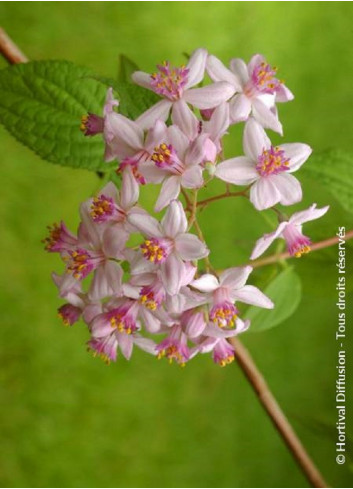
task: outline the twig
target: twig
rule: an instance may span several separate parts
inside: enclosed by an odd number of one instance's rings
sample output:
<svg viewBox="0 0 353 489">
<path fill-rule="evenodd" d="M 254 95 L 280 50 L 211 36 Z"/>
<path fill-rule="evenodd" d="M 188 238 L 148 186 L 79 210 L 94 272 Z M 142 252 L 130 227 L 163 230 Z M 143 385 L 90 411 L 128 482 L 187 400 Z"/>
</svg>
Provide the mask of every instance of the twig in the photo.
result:
<svg viewBox="0 0 353 489">
<path fill-rule="evenodd" d="M 11 64 L 24 63 L 28 62 L 28 59 L 6 33 L 4 29 L 0 28 L 0 51 L 6 60 Z"/>
<path fill-rule="evenodd" d="M 313 487 L 328 487 L 325 481 L 309 456 L 271 392 L 262 374 L 258 369 L 248 351 L 237 338 L 230 338 L 229 341 L 234 347 L 236 360 L 256 393 L 260 402 L 291 452 Z"/>
<path fill-rule="evenodd" d="M 248 265 L 250 265 L 254 268 L 256 268 L 275 263 L 279 261 L 288 259 L 294 257 L 288 253 L 290 252 L 284 252 L 280 254 L 275 254 L 267 257 L 249 262 Z M 311 251 L 313 251 L 321 249 L 335 245 L 339 242 L 339 237 L 335 236 L 333 237 L 311 245 Z M 349 240 L 353 238 L 353 230 L 349 230 L 345 235 L 344 241 Z"/>
<path fill-rule="evenodd" d="M 260 401 L 295 458 L 310 482 L 315 487 L 328 487 L 320 474 L 308 455 L 269 389 L 263 377 L 246 349 L 238 339 L 234 338 L 228 340 L 235 346 L 235 357 L 239 365 L 257 394 Z M 20 63 L 29 61 L 26 57 L 0 27 L 0 51 L 5 58 L 12 64 Z M 185 198 L 187 207 L 190 211 L 195 213 L 193 224 L 197 231 L 199 237 L 203 240 L 202 232 L 196 217 L 196 208 L 199 206 L 204 206 L 211 202 L 225 198 L 235 196 L 246 196 L 247 189 L 241 192 L 236 192 L 230 193 L 227 188 L 226 193 L 198 202 L 192 204 L 186 192 L 182 191 Z M 252 262 L 252 266 L 261 266 L 281 259 L 285 259 L 290 256 L 286 253 L 285 253 L 254 262 Z M 312 246 L 312 249 L 317 249 L 332 245 L 338 242 L 338 238 L 335 237 Z M 346 239 L 353 238 L 353 230 L 346 233 Z M 207 258 L 206 265 L 210 266 Z"/>
<path fill-rule="evenodd" d="M 227 192 L 202 200 L 197 203 L 197 206 L 205 206 L 212 202 L 226 198 L 230 197 L 243 196 L 245 197 L 248 189 L 245 189 L 245 190 L 237 192 Z"/>
</svg>

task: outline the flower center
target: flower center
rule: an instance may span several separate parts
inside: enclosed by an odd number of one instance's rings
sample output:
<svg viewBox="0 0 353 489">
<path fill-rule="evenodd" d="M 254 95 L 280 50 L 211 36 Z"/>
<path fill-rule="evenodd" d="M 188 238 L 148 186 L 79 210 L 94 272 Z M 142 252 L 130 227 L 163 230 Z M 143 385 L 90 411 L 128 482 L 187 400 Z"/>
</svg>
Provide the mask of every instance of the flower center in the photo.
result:
<svg viewBox="0 0 353 489">
<path fill-rule="evenodd" d="M 272 94 L 276 92 L 280 86 L 282 82 L 276 78 L 277 68 L 275 67 L 272 68 L 267 62 L 263 62 L 254 68 L 251 78 L 253 83 L 257 90 L 261 92 L 266 93 Z"/>
<path fill-rule="evenodd" d="M 81 280 L 85 278 L 91 271 L 98 267 L 103 260 L 102 255 L 95 255 L 88 251 L 82 248 L 75 248 L 77 249 L 68 251 L 68 256 L 64 259 L 68 260 L 68 264 L 67 271 L 73 274 L 74 278 Z"/>
<path fill-rule="evenodd" d="M 155 238 L 151 238 L 144 241 L 144 243 L 140 246 L 143 256 L 148 260 L 153 263 L 158 264 L 164 262 L 169 255 L 171 250 L 171 245 L 168 240 L 162 240 Z"/>
<path fill-rule="evenodd" d="M 175 150 L 171 144 L 167 145 L 165 142 L 154 148 L 154 152 L 151 157 L 152 160 L 158 168 L 161 168 L 170 170 L 174 173 L 183 173 L 183 166 L 179 159 Z"/>
<path fill-rule="evenodd" d="M 137 331 L 137 327 L 134 315 L 130 313 L 131 307 L 127 307 L 122 306 L 117 308 L 113 310 L 109 313 L 109 320 L 112 327 L 117 329 L 121 333 L 131 334 Z"/>
<path fill-rule="evenodd" d="M 310 253 L 310 249 L 311 242 L 309 238 L 302 234 L 301 230 L 296 226 L 292 224 L 288 224 L 283 233 L 283 237 L 285 238 L 290 255 L 299 258 L 304 254 Z"/>
<path fill-rule="evenodd" d="M 93 136 L 99 133 L 103 133 L 104 127 L 104 119 L 96 114 L 88 113 L 87 115 L 83 115 L 81 118 L 81 122 L 80 129 L 84 134 L 86 136 Z"/>
<path fill-rule="evenodd" d="M 155 92 L 173 101 L 178 100 L 181 96 L 184 88 L 187 82 L 189 70 L 185 66 L 177 67 L 171 67 L 168 61 L 164 61 L 162 65 L 157 65 L 158 70 L 159 71 L 151 75 L 151 85 Z"/>
<path fill-rule="evenodd" d="M 283 172 L 288 170 L 289 159 L 285 157 L 285 152 L 279 148 L 281 147 L 275 147 L 271 146 L 270 149 L 264 149 L 262 153 L 258 158 L 258 163 L 256 169 L 261 176 L 266 176 Z"/>
<path fill-rule="evenodd" d="M 58 311 L 58 315 L 62 320 L 64 325 L 66 326 L 70 326 L 74 324 L 74 323 L 78 321 L 81 315 L 81 309 L 70 304 L 65 304 L 59 308 Z"/>
<path fill-rule="evenodd" d="M 94 222 L 101 223 L 110 220 L 118 214 L 124 215 L 122 211 L 118 209 L 112 198 L 107 197 L 104 195 L 100 195 L 99 197 L 95 197 L 92 202 L 90 209 L 91 209 L 90 214 Z"/>
<path fill-rule="evenodd" d="M 163 287 L 157 284 L 143 287 L 140 292 L 140 303 L 152 311 L 154 311 L 161 306 L 162 303 L 165 298 L 165 293 Z"/>
<path fill-rule="evenodd" d="M 224 301 L 224 302 L 217 304 L 213 306 L 210 312 L 210 318 L 214 324 L 221 328 L 234 328 L 235 322 L 238 312 L 236 308 L 232 303 L 228 301 Z"/>
</svg>

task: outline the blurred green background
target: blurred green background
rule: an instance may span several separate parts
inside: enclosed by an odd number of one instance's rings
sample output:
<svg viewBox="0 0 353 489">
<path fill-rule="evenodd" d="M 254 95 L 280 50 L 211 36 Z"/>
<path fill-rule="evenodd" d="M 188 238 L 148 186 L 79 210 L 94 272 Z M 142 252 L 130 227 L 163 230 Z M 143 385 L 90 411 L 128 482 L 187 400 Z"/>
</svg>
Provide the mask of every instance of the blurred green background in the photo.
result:
<svg viewBox="0 0 353 489">
<path fill-rule="evenodd" d="M 78 224 L 78 204 L 98 189 L 100 184 L 95 174 L 55 166 L 40 160 L 0 128 L 1 168 L 1 263 L 0 432 L 0 486 L 136 487 L 307 487 L 306 481 L 252 392 L 236 364 L 221 370 L 208 356 L 200 356 L 182 370 L 135 350 L 131 363 L 121 358 L 109 368 L 86 352 L 87 332 L 82 324 L 66 330 L 55 315 L 60 304 L 50 278 L 51 270 L 61 270 L 57 257 L 45 254 L 40 241 L 46 232 L 46 225 L 62 218 L 73 228 Z M 122 53 L 133 59 L 143 69 L 150 72 L 156 63 L 168 58 L 175 65 L 183 61 L 182 53 L 203 46 L 226 62 L 235 55 L 247 59 L 256 52 L 264 53 L 296 95 L 295 101 L 279 107 L 287 141 L 308 142 L 316 152 L 335 147 L 352 151 L 353 4 L 332 2 L 79 2 L 1 2 L 0 23 L 31 59 L 67 59 L 92 68 L 99 74 L 116 76 L 118 55 Z M 264 333 L 243 335 L 244 341 L 268 380 L 270 386 L 314 460 L 331 486 L 350 487 L 353 481 L 352 458 L 343 467 L 335 463 L 336 422 L 335 391 L 337 348 L 335 337 L 337 311 L 335 306 L 336 268 L 336 247 L 313 253 L 294 264 L 303 281 L 303 299 L 295 314 L 279 327 Z M 214 265 L 222 268 L 244 263 L 256 238 L 270 229 L 268 223 L 246 203 L 228 200 L 213 205 L 201 216 Z M 305 228 L 315 242 L 335 235 L 338 226 L 352 227 L 352 218 L 320 183 L 309 180 L 302 171 L 297 174 L 302 181 L 305 195 L 302 208 L 314 202 L 332 205 L 328 215 Z M 227 156 L 239 154 L 241 127 L 233 129 L 227 144 Z M 275 270 L 267 267 L 254 273 L 254 283 L 263 281 Z M 351 387 L 352 362 L 347 381 Z M 352 436 L 352 424 L 346 426 Z"/>
</svg>

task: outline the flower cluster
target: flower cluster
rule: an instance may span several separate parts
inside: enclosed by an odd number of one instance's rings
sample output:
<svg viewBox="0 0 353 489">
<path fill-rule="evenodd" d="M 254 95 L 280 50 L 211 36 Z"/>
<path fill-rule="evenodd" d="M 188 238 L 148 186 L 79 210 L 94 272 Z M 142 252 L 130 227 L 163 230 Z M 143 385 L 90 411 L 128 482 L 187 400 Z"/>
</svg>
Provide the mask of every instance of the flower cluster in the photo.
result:
<svg viewBox="0 0 353 489">
<path fill-rule="evenodd" d="M 102 117 L 91 113 L 82 118 L 81 129 L 87 136 L 104 135 L 106 161 L 117 161 L 117 172 L 121 177 L 120 189 L 111 181 L 95 196 L 82 204 L 80 210 L 81 221 L 76 235 L 70 232 L 63 222 L 49 227 L 49 236 L 44 240 L 46 251 L 59 253 L 65 265 L 65 272 L 61 275 L 53 274 L 54 281 L 65 304 L 58 309 L 65 325 L 72 325 L 82 318 L 89 328 L 88 349 L 108 362 L 116 360 L 118 350 L 129 360 L 134 345 L 160 358 L 164 357 L 183 365 L 199 353 L 211 352 L 216 363 L 223 366 L 234 360 L 234 348 L 229 340 L 249 328 L 249 321 L 240 317 L 237 303 L 241 302 L 269 309 L 275 306 L 257 287 L 246 285 L 252 266 L 231 268 L 217 274 L 210 265 L 208 249 L 197 221 L 197 191 L 214 178 L 245 187 L 244 193 L 257 210 L 272 208 L 279 203 L 286 206 L 299 202 L 302 197 L 301 184 L 292 174 L 307 160 L 312 150 L 306 144 L 296 143 L 273 146 L 263 129 L 268 128 L 283 134 L 275 103 L 290 101 L 294 96 L 277 76 L 277 70 L 269 65 L 261 55 L 254 55 L 247 65 L 242 59 L 232 59 L 229 69 L 204 49 L 198 49 L 192 54 L 187 65 L 175 68 L 167 62 L 157 66 L 156 73 L 135 72 L 132 77 L 134 82 L 158 94 L 162 99 L 133 121 L 119 113 L 119 103 L 114 97 L 112 88 L 108 90 Z M 296 213 L 289 219 L 276 209 L 280 219 L 278 230 L 259 238 L 250 259 L 258 258 L 276 238 L 282 238 L 287 242 L 289 253 L 298 257 L 310 250 L 310 240 L 302 234 L 302 224 L 323 215 L 329 207 L 317 209 L 315 204 L 307 210 Z M 245 122 L 243 141 L 244 156 L 223 160 L 222 140 L 230 125 Z M 161 184 L 154 211 L 164 213 L 160 220 L 150 214 L 139 205 L 140 185 Z M 140 243 L 136 247 L 131 244 L 131 235 L 137 235 Z M 201 86 L 206 72 L 213 83 Z"/>
</svg>

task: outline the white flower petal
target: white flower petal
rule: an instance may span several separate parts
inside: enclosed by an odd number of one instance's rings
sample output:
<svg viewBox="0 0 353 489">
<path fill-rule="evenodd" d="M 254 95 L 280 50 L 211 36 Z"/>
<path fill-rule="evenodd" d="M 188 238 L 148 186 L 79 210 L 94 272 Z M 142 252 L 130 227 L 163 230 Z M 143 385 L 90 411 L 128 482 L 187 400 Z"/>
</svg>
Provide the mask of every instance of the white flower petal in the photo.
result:
<svg viewBox="0 0 353 489">
<path fill-rule="evenodd" d="M 256 287 L 251 285 L 247 285 L 242 288 L 233 292 L 232 297 L 233 300 L 238 300 L 247 304 L 258 306 L 263 308 L 272 309 L 274 306 L 273 302 L 264 294 Z"/>
<path fill-rule="evenodd" d="M 282 125 L 279 120 L 276 114 L 276 111 L 272 111 L 263 101 L 258 98 L 253 98 L 252 103 L 252 115 L 264 128 L 268 128 L 273 130 L 281 135 L 283 135 Z"/>
<path fill-rule="evenodd" d="M 170 202 L 178 197 L 180 192 L 180 180 L 182 179 L 178 176 L 173 175 L 166 178 L 163 183 L 161 187 L 160 193 L 154 208 L 155 212 L 159 212 L 171 203 Z"/>
<path fill-rule="evenodd" d="M 150 108 L 145 112 L 137 118 L 135 122 L 144 130 L 146 130 L 154 126 L 157 120 L 166 121 L 169 115 L 170 110 L 172 106 L 172 102 L 165 100 L 161 100 Z"/>
<path fill-rule="evenodd" d="M 294 172 L 299 169 L 312 153 L 312 149 L 309 145 L 301 143 L 290 143 L 286 144 L 280 145 L 281 150 L 283 150 L 287 158 L 289 158 L 289 171 L 290 173 Z"/>
<path fill-rule="evenodd" d="M 249 76 L 248 69 L 246 64 L 242 59 L 238 58 L 233 58 L 230 62 L 230 67 L 233 73 L 237 78 L 239 83 L 243 88 L 249 80 Z"/>
<path fill-rule="evenodd" d="M 302 190 L 300 182 L 293 176 L 288 173 L 283 173 L 271 176 L 271 180 L 276 187 L 280 196 L 279 202 L 283 205 L 291 205 L 301 201 L 302 199 Z"/>
<path fill-rule="evenodd" d="M 139 185 L 136 180 L 133 174 L 130 166 L 128 165 L 123 171 L 122 177 L 121 198 L 121 205 L 123 209 L 128 209 L 132 207 L 138 200 L 139 196 Z"/>
<path fill-rule="evenodd" d="M 209 75 L 211 79 L 215 82 L 225 81 L 229 83 L 234 86 L 237 90 L 241 90 L 241 86 L 239 82 L 238 77 L 233 74 L 216 56 L 210 55 L 207 60 L 206 68 Z"/>
<path fill-rule="evenodd" d="M 185 213 L 182 205 L 180 201 L 173 200 L 170 204 L 166 213 L 161 222 L 163 228 L 165 232 L 165 235 L 171 238 L 175 238 L 177 235 L 185 232 L 187 228 L 187 221 Z"/>
<path fill-rule="evenodd" d="M 256 169 L 254 162 L 250 159 L 244 156 L 245 157 L 238 157 L 227 160 L 223 162 L 216 166 L 215 175 L 222 180 L 231 183 L 238 185 L 247 185 L 255 181 L 260 177 Z"/>
<path fill-rule="evenodd" d="M 216 83 L 199 88 L 187 90 L 183 96 L 184 100 L 194 106 L 200 109 L 210 109 L 216 107 L 222 103 L 228 100 L 234 94 L 235 90 L 233 86 L 226 82 L 216 82 Z"/>
<path fill-rule="evenodd" d="M 293 214 L 289 221 L 292 224 L 300 225 L 306 222 L 314 220 L 319 218 L 323 216 L 329 209 L 329 205 L 319 209 L 315 207 L 318 204 L 313 204 L 310 208 L 300 212 Z"/>
<path fill-rule="evenodd" d="M 235 267 L 225 270 L 220 276 L 220 285 L 226 287 L 233 289 L 238 289 L 244 286 L 247 280 L 253 269 L 251 266 L 247 266 L 243 267 Z"/>
<path fill-rule="evenodd" d="M 262 126 L 255 120 L 255 119 L 251 118 L 246 122 L 245 126 L 243 138 L 243 144 L 244 152 L 247 157 L 251 159 L 257 164 L 258 158 L 262 153 L 264 149 L 269 149 L 271 145 L 271 141 L 267 136 Z"/>
<path fill-rule="evenodd" d="M 196 85 L 202 81 L 204 77 L 204 73 L 206 65 L 207 57 L 208 54 L 206 49 L 200 48 L 193 52 L 186 67 L 189 71 L 186 84 L 184 89 L 188 89 L 193 86 Z"/>
<path fill-rule="evenodd" d="M 161 264 L 161 276 L 163 284 L 170 295 L 175 295 L 179 293 L 180 288 L 183 281 L 184 271 L 184 264 L 182 260 L 173 253 L 172 253 L 165 262 Z"/>
<path fill-rule="evenodd" d="M 273 176 L 269 177 L 265 177 L 261 178 L 255 182 L 252 186 L 250 190 L 250 200 L 253 204 L 255 208 L 259 210 L 263 210 L 273 206 L 280 201 L 281 195 L 277 189 L 273 181 Z"/>
<path fill-rule="evenodd" d="M 159 238 L 163 236 L 159 222 L 151 216 L 147 215 L 135 214 L 136 213 L 128 215 L 128 221 L 143 234 L 148 237 L 155 237 Z"/>
<path fill-rule="evenodd" d="M 246 95 L 242 94 L 237 94 L 230 100 L 229 105 L 231 123 L 234 124 L 242 121 L 246 121 L 249 117 L 251 111 L 252 105 L 250 99 Z"/>
<path fill-rule="evenodd" d="M 197 136 L 199 123 L 196 116 L 189 107 L 185 101 L 186 100 L 181 99 L 173 104 L 172 113 L 172 122 L 182 130 L 189 140 L 193 140 Z"/>
<path fill-rule="evenodd" d="M 281 234 L 287 225 L 289 223 L 285 222 L 282 222 L 274 232 L 267 234 L 266 234 L 259 239 L 257 241 L 251 255 L 250 259 L 253 260 L 257 258 L 263 254 L 271 245 L 276 238 L 280 237 Z"/>
<path fill-rule="evenodd" d="M 131 75 L 132 81 L 138 85 L 139 85 L 150 90 L 153 90 L 151 83 L 151 75 L 148 73 L 140 71 L 136 71 Z"/>
<path fill-rule="evenodd" d="M 198 290 L 202 292 L 211 292 L 215 290 L 220 287 L 218 280 L 214 275 L 208 274 L 204 274 L 203 276 L 198 279 L 194 280 L 190 285 Z"/>
<path fill-rule="evenodd" d="M 189 233 L 181 234 L 175 239 L 175 248 L 179 255 L 182 259 L 187 261 L 200 259 L 208 255 L 209 251 L 204 243 L 200 241 L 198 237 L 194 235 Z"/>
</svg>

